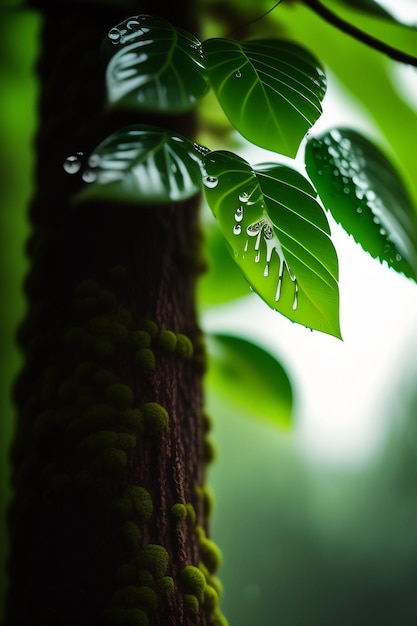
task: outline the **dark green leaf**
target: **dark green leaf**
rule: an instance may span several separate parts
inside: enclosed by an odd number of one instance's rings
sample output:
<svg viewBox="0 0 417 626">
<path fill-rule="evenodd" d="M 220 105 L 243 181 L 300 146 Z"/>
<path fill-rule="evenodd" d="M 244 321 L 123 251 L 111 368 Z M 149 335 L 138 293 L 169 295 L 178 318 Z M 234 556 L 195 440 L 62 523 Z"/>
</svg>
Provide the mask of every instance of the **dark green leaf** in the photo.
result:
<svg viewBox="0 0 417 626">
<path fill-rule="evenodd" d="M 417 233 L 412 204 L 402 181 L 391 163 L 378 147 L 357 132 L 349 129 L 334 129 L 316 138 L 311 138 L 306 144 L 306 166 L 308 174 L 316 187 L 325 207 L 330 211 L 336 221 L 369 253 L 374 257 L 387 262 L 389 266 L 409 277 L 416 279 L 417 263 Z"/>
<path fill-rule="evenodd" d="M 98 200 L 104 202 L 160 204 L 186 200 L 201 190 L 200 154 L 196 145 L 185 138 L 164 129 L 145 125 L 137 125 L 123 128 L 106 139 L 95 149 L 88 161 L 89 168 L 83 174 L 84 180 L 88 182 L 74 199 L 76 204 L 87 201 Z"/>
<path fill-rule="evenodd" d="M 231 122 L 244 137 L 253 143 L 267 149 L 294 156 L 304 135 L 315 122 L 322 113 L 321 102 L 324 96 L 326 86 L 325 75 L 317 60 L 305 49 L 291 42 L 271 39 L 240 43 L 225 39 L 210 39 L 202 43 L 205 67 L 208 73 L 209 81 L 221 105 Z"/>
<path fill-rule="evenodd" d="M 209 369 L 206 381 L 209 390 L 212 390 L 239 410 L 287 429 L 291 427 L 293 394 L 290 382 L 284 369 L 276 359 L 262 348 L 247 340 L 234 336 L 218 334 L 207 338 L 209 357 Z"/>
<path fill-rule="evenodd" d="M 208 258 L 208 269 L 198 280 L 198 301 L 201 307 L 218 305 L 246 295 L 250 294 L 249 284 L 236 264 L 231 257 L 225 239 L 216 224 L 205 232 L 205 247 Z"/>
<path fill-rule="evenodd" d="M 229 152 L 220 151 L 207 154 L 204 159 L 207 175 L 203 178 L 207 200 L 230 247 L 231 254 L 252 287 L 269 306 L 294 321 L 309 327 L 340 337 L 339 316 L 338 263 L 324 211 L 315 199 L 316 192 L 302 175 L 288 167 L 274 164 L 263 164 L 253 168 L 244 160 Z"/>
<path fill-rule="evenodd" d="M 111 29 L 103 45 L 103 51 L 108 61 L 106 72 L 107 93 L 109 105 L 136 110 L 144 110 L 153 112 L 178 113 L 193 109 L 198 101 L 206 92 L 208 88 L 205 71 L 202 62 L 201 42 L 188 32 L 175 28 L 164 19 L 147 15 L 138 15 L 129 18 Z"/>
</svg>

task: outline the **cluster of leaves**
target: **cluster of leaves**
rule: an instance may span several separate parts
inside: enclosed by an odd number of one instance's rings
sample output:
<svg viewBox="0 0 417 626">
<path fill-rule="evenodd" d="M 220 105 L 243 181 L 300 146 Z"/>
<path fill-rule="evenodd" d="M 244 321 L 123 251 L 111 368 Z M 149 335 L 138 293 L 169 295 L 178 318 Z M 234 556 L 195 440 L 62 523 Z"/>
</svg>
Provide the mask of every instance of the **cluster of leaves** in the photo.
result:
<svg viewBox="0 0 417 626">
<path fill-rule="evenodd" d="M 339 314 L 338 259 L 332 241 L 326 211 L 369 253 L 410 278 L 417 278 L 417 236 L 412 205 L 405 188 L 394 167 L 380 149 L 365 137 L 348 128 L 335 128 L 318 136 L 306 136 L 321 114 L 326 87 L 325 73 L 318 60 L 306 49 L 289 41 L 274 39 L 254 40 L 242 43 L 222 38 L 208 39 L 202 43 L 191 34 L 175 27 L 162 18 L 138 14 L 113 27 L 102 44 L 107 63 L 106 76 L 108 107 L 165 113 L 182 113 L 193 109 L 211 88 L 230 122 L 245 139 L 262 148 L 292 158 L 304 149 L 305 171 L 275 161 L 253 165 L 232 152 L 210 150 L 164 128 L 142 125 L 129 126 L 110 136 L 95 149 L 88 162 L 88 180 L 92 181 L 81 190 L 76 199 L 77 204 L 95 200 L 145 204 L 177 203 L 188 199 L 203 189 L 234 260 L 254 291 L 271 307 L 295 322 L 341 338 Z"/>
</svg>

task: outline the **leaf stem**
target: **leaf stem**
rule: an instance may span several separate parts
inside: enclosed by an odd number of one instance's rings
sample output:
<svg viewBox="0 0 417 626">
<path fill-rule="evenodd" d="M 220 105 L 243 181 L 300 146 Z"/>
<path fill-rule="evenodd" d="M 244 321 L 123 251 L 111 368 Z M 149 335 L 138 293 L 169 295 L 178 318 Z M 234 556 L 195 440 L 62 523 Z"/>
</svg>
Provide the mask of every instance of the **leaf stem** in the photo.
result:
<svg viewBox="0 0 417 626">
<path fill-rule="evenodd" d="M 363 31 L 352 24 L 346 21 L 331 11 L 318 0 L 303 0 L 306 5 L 328 22 L 340 30 L 367 45 L 397 61 L 417 67 L 417 57 L 409 54 L 389 45 L 382 41 Z"/>
</svg>

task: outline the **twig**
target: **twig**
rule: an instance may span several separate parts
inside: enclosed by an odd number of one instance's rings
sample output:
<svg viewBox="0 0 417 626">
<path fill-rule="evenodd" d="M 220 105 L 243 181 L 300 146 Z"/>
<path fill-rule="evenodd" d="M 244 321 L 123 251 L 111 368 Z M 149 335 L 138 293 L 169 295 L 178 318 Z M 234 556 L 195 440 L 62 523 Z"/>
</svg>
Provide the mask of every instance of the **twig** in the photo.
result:
<svg viewBox="0 0 417 626">
<path fill-rule="evenodd" d="M 341 18 L 326 7 L 317 0 L 303 0 L 306 5 L 328 22 L 340 30 L 367 45 L 385 54 L 394 60 L 417 67 L 417 57 L 406 53 L 396 48 L 391 46 L 356 27 L 350 23 Z"/>
</svg>

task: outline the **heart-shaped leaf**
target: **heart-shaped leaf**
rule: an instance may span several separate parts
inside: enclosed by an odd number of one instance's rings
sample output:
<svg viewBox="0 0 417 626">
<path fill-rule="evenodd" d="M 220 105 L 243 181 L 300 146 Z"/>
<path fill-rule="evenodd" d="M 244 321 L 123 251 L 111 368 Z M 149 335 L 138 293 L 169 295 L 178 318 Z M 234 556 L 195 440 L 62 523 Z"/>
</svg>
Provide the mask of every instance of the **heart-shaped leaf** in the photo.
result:
<svg viewBox="0 0 417 626">
<path fill-rule="evenodd" d="M 325 207 L 330 211 L 336 221 L 372 256 L 386 262 L 395 270 L 411 278 L 416 279 L 417 263 L 417 232 L 413 207 L 403 183 L 394 167 L 378 147 L 354 130 L 341 128 L 329 131 L 316 138 L 311 138 L 307 143 L 305 156 L 307 172 L 316 187 Z"/>
<path fill-rule="evenodd" d="M 208 390 L 216 393 L 224 400 L 239 410 L 287 429 L 291 428 L 293 396 L 290 380 L 281 364 L 270 354 L 261 347 L 243 338 L 222 334 L 216 334 L 207 336 L 209 359 L 209 366 L 207 380 Z"/>
<path fill-rule="evenodd" d="M 197 146 L 184 137 L 160 128 L 144 125 L 137 125 L 124 128 L 105 139 L 94 151 L 88 161 L 88 168 L 83 174 L 83 178 L 87 183 L 73 200 L 77 204 L 93 200 L 105 202 L 156 204 L 184 201 L 201 191 L 201 162 L 202 156 Z"/>
<path fill-rule="evenodd" d="M 252 167 L 244 160 L 228 151 L 209 152 L 204 158 L 207 175 L 203 178 L 207 200 L 229 245 L 233 257 L 252 287 L 268 305 L 295 322 L 340 337 L 339 317 L 338 264 L 336 252 L 330 238 L 330 230 L 323 210 L 315 199 L 316 193 L 308 181 L 299 173 L 286 166 L 274 164 L 264 164 Z"/>
<path fill-rule="evenodd" d="M 138 15 L 129 18 L 111 29 L 103 44 L 103 51 L 107 61 L 106 81 L 109 106 L 156 112 L 179 113 L 193 109 L 198 101 L 206 92 L 208 88 L 205 71 L 202 62 L 201 42 L 188 32 L 175 28 L 164 19 L 147 15 Z"/>
<path fill-rule="evenodd" d="M 232 123 L 243 136 L 254 144 L 273 151 L 295 156 L 304 135 L 321 115 L 321 102 L 324 96 L 326 87 L 325 75 L 318 61 L 305 49 L 291 42 L 273 39 L 257 40 L 244 43 L 223 39 L 209 39 L 202 44 L 205 65 L 208 73 L 209 81 L 223 109 Z"/>
</svg>

